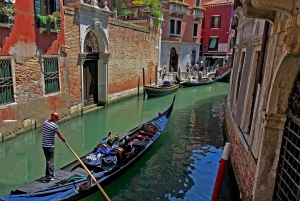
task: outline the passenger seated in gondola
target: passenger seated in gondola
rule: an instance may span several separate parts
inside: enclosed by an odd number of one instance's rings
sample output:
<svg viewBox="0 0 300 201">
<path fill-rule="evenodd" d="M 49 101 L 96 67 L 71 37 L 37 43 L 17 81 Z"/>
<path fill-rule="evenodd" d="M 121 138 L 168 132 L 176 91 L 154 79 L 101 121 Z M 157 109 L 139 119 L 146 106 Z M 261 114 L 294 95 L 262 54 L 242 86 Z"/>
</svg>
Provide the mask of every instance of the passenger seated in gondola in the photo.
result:
<svg viewBox="0 0 300 201">
<path fill-rule="evenodd" d="M 193 76 L 190 80 L 190 83 L 198 83 L 197 79 L 194 77 Z"/>
<path fill-rule="evenodd" d="M 118 132 L 116 133 L 114 138 L 112 137 L 112 133 L 113 132 L 109 131 L 108 135 L 100 140 L 101 143 L 105 143 L 105 140 L 107 144 L 108 144 L 111 148 L 114 143 L 118 138 Z"/>
<path fill-rule="evenodd" d="M 123 148 L 125 153 L 128 152 L 132 151 L 131 150 L 131 147 L 129 143 L 130 141 L 130 137 L 129 136 L 125 136 L 127 137 L 123 139 L 122 142 L 119 143 L 119 147 Z"/>
</svg>

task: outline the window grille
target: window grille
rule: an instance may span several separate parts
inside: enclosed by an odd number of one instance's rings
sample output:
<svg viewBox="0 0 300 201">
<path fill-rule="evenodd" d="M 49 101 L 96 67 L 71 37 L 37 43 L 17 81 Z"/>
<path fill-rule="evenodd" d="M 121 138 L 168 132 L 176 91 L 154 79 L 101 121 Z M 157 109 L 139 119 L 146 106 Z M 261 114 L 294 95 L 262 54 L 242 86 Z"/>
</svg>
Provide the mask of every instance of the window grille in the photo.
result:
<svg viewBox="0 0 300 201">
<path fill-rule="evenodd" d="M 0 60 L 0 105 L 2 105 L 14 102 L 13 89 L 13 81 L 11 67 L 11 60 L 7 59 L 8 60 Z"/>
<path fill-rule="evenodd" d="M 287 120 L 284 131 L 283 136 L 281 148 L 277 170 L 277 174 L 275 184 L 274 192 L 273 196 L 273 200 L 284 201 L 295 201 L 300 199 L 300 171 L 299 173 L 300 165 L 300 125 L 299 121 L 294 117 L 290 115 Z"/>
<path fill-rule="evenodd" d="M 48 94 L 58 92 L 60 91 L 60 82 L 59 72 L 58 59 L 56 58 L 44 58 L 44 73 L 45 89 L 45 93 Z"/>
</svg>

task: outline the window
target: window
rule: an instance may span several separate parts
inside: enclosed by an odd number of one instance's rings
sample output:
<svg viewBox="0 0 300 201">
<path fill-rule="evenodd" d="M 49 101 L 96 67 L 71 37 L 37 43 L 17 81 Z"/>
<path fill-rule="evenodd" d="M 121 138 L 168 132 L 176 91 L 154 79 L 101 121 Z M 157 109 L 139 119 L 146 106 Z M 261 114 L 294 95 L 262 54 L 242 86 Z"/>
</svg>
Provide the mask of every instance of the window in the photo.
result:
<svg viewBox="0 0 300 201">
<path fill-rule="evenodd" d="M 235 37 L 231 37 L 230 44 L 230 49 L 232 49 L 235 44 L 234 45 L 235 41 Z"/>
<path fill-rule="evenodd" d="M 60 91 L 60 81 L 58 59 L 54 57 L 52 58 L 44 58 L 44 74 L 45 90 L 45 94 L 48 94 L 58 92 Z"/>
<path fill-rule="evenodd" d="M 194 23 L 193 32 L 193 37 L 196 38 L 198 37 L 198 23 Z"/>
<path fill-rule="evenodd" d="M 35 0 L 35 8 L 36 14 L 45 15 L 50 14 L 50 15 L 55 12 L 59 12 L 60 11 L 59 6 L 59 0 Z"/>
<path fill-rule="evenodd" d="M 13 83 L 11 61 L 10 59 L 0 59 L 0 105 L 2 105 L 14 102 Z"/>
<path fill-rule="evenodd" d="M 211 28 L 220 28 L 220 16 L 212 16 L 211 19 Z"/>
<path fill-rule="evenodd" d="M 218 49 L 218 37 L 210 37 L 208 51 L 217 51 Z"/>
<path fill-rule="evenodd" d="M 202 29 L 204 29 L 205 25 L 205 17 L 203 17 L 202 20 Z"/>
<path fill-rule="evenodd" d="M 203 38 L 201 38 L 200 41 L 200 52 L 204 51 L 202 50 L 203 46 L 202 43 L 203 45 Z"/>
<path fill-rule="evenodd" d="M 200 0 L 195 0 L 195 5 L 193 5 L 199 7 L 200 5 Z"/>
<path fill-rule="evenodd" d="M 170 21 L 170 35 L 180 35 L 181 33 L 181 21 L 172 19 Z"/>
</svg>

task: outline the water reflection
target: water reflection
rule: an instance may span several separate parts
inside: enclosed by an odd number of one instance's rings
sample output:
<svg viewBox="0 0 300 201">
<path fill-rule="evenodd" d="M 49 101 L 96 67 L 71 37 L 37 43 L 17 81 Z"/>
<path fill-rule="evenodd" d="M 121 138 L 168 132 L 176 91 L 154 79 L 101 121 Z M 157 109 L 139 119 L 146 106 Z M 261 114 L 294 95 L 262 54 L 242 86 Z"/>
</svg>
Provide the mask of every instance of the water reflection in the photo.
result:
<svg viewBox="0 0 300 201">
<path fill-rule="evenodd" d="M 228 87 L 228 83 L 215 83 L 211 85 L 181 89 L 176 92 L 176 100 L 170 122 L 162 136 L 149 152 L 129 170 L 123 175 L 104 189 L 112 200 L 190 200 L 205 201 L 210 200 L 213 189 L 223 145 L 222 126 L 222 120 L 224 113 Z M 162 97 L 143 100 L 144 99 L 135 97 L 110 106 L 101 110 L 78 117 L 59 125 L 69 144 L 78 155 L 82 155 L 90 151 L 109 131 L 123 133 L 152 117 L 158 112 L 165 110 L 171 103 L 173 95 Z M 15 139 L 0 144 L 0 196 L 8 194 L 10 190 L 35 179 L 43 175 L 45 166 L 44 157 L 41 148 L 41 138 L 40 129 L 19 136 Z M 55 169 L 59 168 L 75 159 L 65 145 L 56 139 Z M 106 200 L 100 192 L 93 195 L 83 200 Z"/>
</svg>

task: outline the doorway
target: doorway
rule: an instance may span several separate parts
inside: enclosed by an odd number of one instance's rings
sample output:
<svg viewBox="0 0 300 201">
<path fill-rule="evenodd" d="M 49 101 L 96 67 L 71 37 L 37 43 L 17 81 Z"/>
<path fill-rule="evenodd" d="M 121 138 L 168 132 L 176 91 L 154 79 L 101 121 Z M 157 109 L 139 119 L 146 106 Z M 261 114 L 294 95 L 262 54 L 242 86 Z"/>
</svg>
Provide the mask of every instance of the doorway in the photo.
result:
<svg viewBox="0 0 300 201">
<path fill-rule="evenodd" d="M 169 72 L 177 72 L 178 68 L 178 56 L 176 52 L 176 49 L 173 47 L 170 52 L 169 65 Z"/>
<path fill-rule="evenodd" d="M 84 102 L 84 106 L 92 105 L 93 104 L 97 104 L 98 102 L 98 64 L 97 60 L 87 60 L 84 62 L 83 69 L 83 84 Z"/>
</svg>

